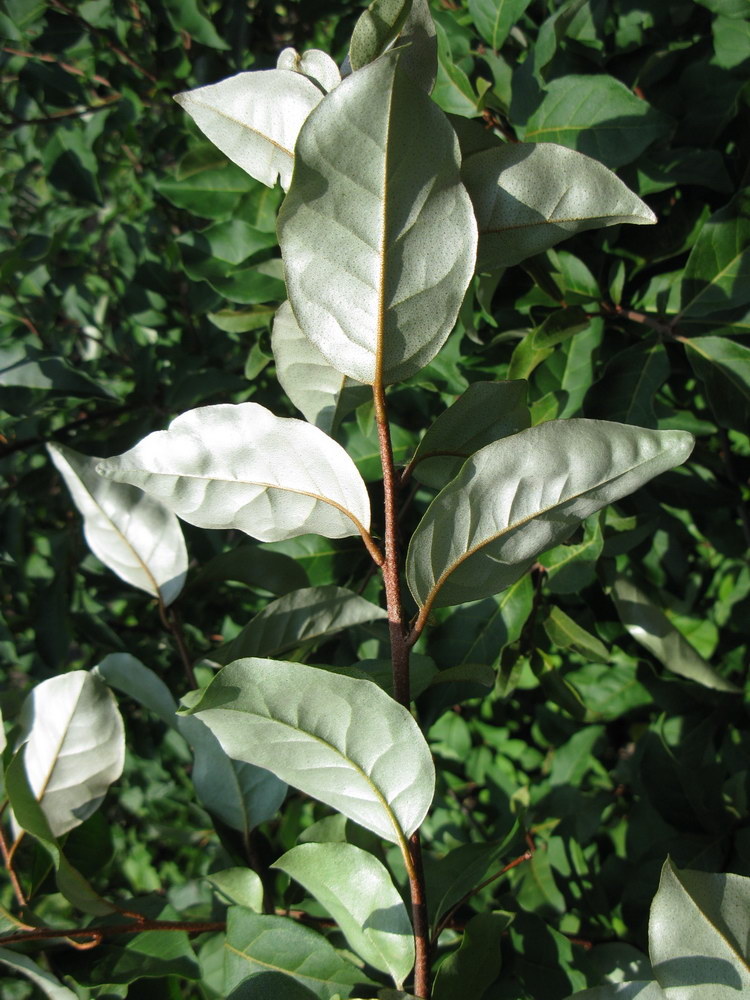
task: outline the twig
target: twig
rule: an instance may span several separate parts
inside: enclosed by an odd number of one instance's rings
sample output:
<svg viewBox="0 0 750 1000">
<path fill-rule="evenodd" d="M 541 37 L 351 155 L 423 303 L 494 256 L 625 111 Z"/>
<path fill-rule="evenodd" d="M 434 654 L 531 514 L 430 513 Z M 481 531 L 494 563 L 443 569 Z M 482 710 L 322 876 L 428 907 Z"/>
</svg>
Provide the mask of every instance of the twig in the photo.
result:
<svg viewBox="0 0 750 1000">
<path fill-rule="evenodd" d="M 3 862 L 6 868 L 17 901 L 22 909 L 27 906 L 27 900 L 19 882 L 13 866 L 12 860 L 2 828 L 0 826 L 0 853 L 2 853 Z"/>
<path fill-rule="evenodd" d="M 180 618 L 174 607 L 167 608 L 159 595 L 159 611 L 162 622 L 165 628 L 171 635 L 177 647 L 182 662 L 186 680 L 192 689 L 197 689 L 198 683 L 194 671 L 192 661 L 187 648 Z"/>
<path fill-rule="evenodd" d="M 50 0 L 51 5 L 74 19 L 86 28 L 86 30 L 97 36 L 103 36 L 109 49 L 139 72 L 154 84 L 158 84 L 158 78 L 147 70 L 123 50 L 117 46 L 112 44 L 111 37 L 107 32 L 92 25 L 77 13 L 59 0 Z"/>
<path fill-rule="evenodd" d="M 148 931 L 178 931 L 194 934 L 210 932 L 220 932 L 226 930 L 226 922 L 173 921 L 143 920 L 124 924 L 115 924 L 84 928 L 37 928 L 0 937 L 0 945 L 17 944 L 38 940 L 71 939 L 90 939 L 95 944 L 100 943 L 104 938 L 128 934 L 138 934 Z"/>
</svg>

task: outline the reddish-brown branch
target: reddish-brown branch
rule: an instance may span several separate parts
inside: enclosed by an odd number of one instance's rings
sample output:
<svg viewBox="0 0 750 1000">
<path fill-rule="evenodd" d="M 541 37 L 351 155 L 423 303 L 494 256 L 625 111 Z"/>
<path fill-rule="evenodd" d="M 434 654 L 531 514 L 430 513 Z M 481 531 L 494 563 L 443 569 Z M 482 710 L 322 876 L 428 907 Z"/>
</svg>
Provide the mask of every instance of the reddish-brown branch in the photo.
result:
<svg viewBox="0 0 750 1000">
<path fill-rule="evenodd" d="M 12 886 L 14 894 L 19 905 L 23 909 L 27 904 L 27 900 L 19 882 L 13 866 L 11 854 L 10 854 L 2 827 L 0 827 L 0 852 Z"/>
<path fill-rule="evenodd" d="M 105 938 L 121 935 L 138 934 L 147 931 L 178 931 L 194 934 L 209 932 L 220 932 L 226 930 L 226 922 L 174 921 L 143 920 L 124 924 L 115 924 L 86 928 L 37 928 L 0 937 L 0 946 L 11 944 L 21 944 L 25 942 L 61 939 L 89 939 L 89 943 L 98 943 Z"/>
</svg>

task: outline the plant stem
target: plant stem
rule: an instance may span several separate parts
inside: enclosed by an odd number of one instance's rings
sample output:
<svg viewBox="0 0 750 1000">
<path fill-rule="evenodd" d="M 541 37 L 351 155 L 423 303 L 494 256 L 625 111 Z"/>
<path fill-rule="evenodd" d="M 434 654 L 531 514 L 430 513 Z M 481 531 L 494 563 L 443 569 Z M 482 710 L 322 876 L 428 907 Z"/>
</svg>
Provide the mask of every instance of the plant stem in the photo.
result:
<svg viewBox="0 0 750 1000">
<path fill-rule="evenodd" d="M 159 602 L 160 617 L 165 628 L 171 635 L 178 649 L 186 679 L 192 690 L 199 687 L 193 668 L 191 659 L 187 649 L 181 622 L 177 613 L 173 607 L 167 608 L 160 597 Z"/>
<path fill-rule="evenodd" d="M 383 474 L 385 529 L 385 558 L 382 568 L 386 597 L 391 645 L 394 697 L 408 710 L 411 705 L 409 671 L 410 646 L 407 642 L 400 588 L 398 540 L 398 486 L 395 470 L 384 388 L 379 382 L 372 387 Z M 430 1000 L 430 953 L 429 928 L 419 832 L 415 830 L 408 842 L 407 870 L 409 875 L 415 948 L 414 993 L 416 997 Z"/>
<path fill-rule="evenodd" d="M 37 928 L 0 937 L 0 945 L 17 944 L 34 940 L 42 940 L 87 938 L 98 944 L 103 938 L 125 934 L 138 934 L 148 931 L 179 931 L 193 934 L 211 932 L 220 932 L 226 930 L 226 923 L 222 921 L 213 922 L 205 921 L 175 921 L 141 920 L 123 924 L 111 924 L 85 928 Z"/>
<path fill-rule="evenodd" d="M 12 858 L 8 848 L 4 833 L 0 826 L 0 850 L 17 902 L 22 909 L 26 907 L 27 901 L 19 882 L 12 863 Z"/>
</svg>

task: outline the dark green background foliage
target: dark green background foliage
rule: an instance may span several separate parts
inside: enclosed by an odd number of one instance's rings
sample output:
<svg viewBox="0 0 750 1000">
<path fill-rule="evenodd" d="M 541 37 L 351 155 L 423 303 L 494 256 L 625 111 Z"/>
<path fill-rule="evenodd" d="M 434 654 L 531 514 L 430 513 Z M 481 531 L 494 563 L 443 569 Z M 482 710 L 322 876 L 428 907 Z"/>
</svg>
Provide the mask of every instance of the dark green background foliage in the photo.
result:
<svg viewBox="0 0 750 1000">
<path fill-rule="evenodd" d="M 601 971 L 644 950 L 648 907 L 668 852 L 678 866 L 750 875 L 750 727 L 743 698 L 692 682 L 706 662 L 741 691 L 746 687 L 749 599 L 750 351 L 743 340 L 750 331 L 750 21 L 744 0 L 464 0 L 432 3 L 441 49 L 435 100 L 449 113 L 482 119 L 508 139 L 562 142 L 603 161 L 655 210 L 658 227 L 617 227 L 582 234 L 506 273 L 478 276 L 462 309 L 460 324 L 435 362 L 390 395 L 396 461 L 407 462 L 424 428 L 473 381 L 528 377 L 534 421 L 581 416 L 694 432 L 698 440 L 690 462 L 589 521 L 571 542 L 544 555 L 532 573 L 498 597 L 437 613 L 419 648 L 444 669 L 465 665 L 469 676 L 498 672 L 494 689 L 461 679 L 434 686 L 416 702 L 436 757 L 439 790 L 424 835 L 433 892 L 447 876 L 436 860 L 459 846 L 503 839 L 517 817 L 521 828 L 498 858 L 506 864 L 533 842 L 537 853 L 456 912 L 456 929 L 490 908 L 519 911 L 508 931 L 502 921 L 474 928 L 479 939 L 495 933 L 504 963 L 485 986 L 484 1000 L 555 1000 L 599 981 Z M 254 182 L 203 139 L 171 95 L 246 69 L 270 68 L 284 46 L 324 48 L 342 61 L 359 3 L 190 0 L 5 1 L 0 6 L 3 148 L 0 193 L 0 348 L 2 501 L 1 708 L 10 721 L 30 686 L 62 671 L 91 667 L 112 651 L 134 653 L 181 695 L 186 684 L 153 600 L 122 583 L 89 553 L 67 494 L 43 447 L 50 439 L 99 457 L 117 454 L 191 406 L 253 399 L 281 415 L 296 415 L 274 378 L 269 323 L 284 294 L 274 222 L 281 195 Z M 98 813 L 69 836 L 67 854 L 102 891 L 158 912 L 167 900 L 182 919 L 223 919 L 203 875 L 241 861 L 243 846 L 195 803 L 183 748 L 150 714 L 123 699 L 129 749 L 125 772 Z M 195 658 L 235 635 L 269 600 L 301 586 L 337 583 L 380 599 L 360 541 L 308 538 L 269 545 L 184 526 L 193 569 L 178 608 Z M 214 938 L 193 942 L 204 968 L 200 985 L 188 947 L 169 976 L 157 960 L 111 982 L 136 980 L 129 997 L 218 997 Z M 377 622 L 304 646 L 288 637 L 299 658 L 343 666 L 387 655 L 386 631 Z M 272 861 L 328 810 L 292 792 L 281 819 L 263 825 L 258 848 Z M 380 466 L 371 409 L 365 404 L 344 423 L 338 435 L 378 497 Z M 50 968 L 85 985 L 96 952 L 49 951 Z M 24 844 L 24 868 L 41 897 L 54 889 L 39 852 Z M 63 897 L 48 894 L 38 909 L 39 919 L 71 925 Z M 418 486 L 404 517 L 407 538 L 432 495 Z M 6 980 L 3 997 L 37 996 L 26 982 Z M 661 635 L 647 648 L 637 640 L 645 615 Z M 125 996 L 122 986 L 80 996 Z"/>
</svg>

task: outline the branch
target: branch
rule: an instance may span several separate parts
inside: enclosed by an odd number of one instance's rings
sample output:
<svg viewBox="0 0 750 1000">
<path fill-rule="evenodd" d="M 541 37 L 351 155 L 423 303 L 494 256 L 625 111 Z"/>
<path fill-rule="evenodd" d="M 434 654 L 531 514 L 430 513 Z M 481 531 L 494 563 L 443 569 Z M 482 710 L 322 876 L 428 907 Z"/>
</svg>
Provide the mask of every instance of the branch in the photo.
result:
<svg viewBox="0 0 750 1000">
<path fill-rule="evenodd" d="M 67 938 L 73 940 L 90 939 L 90 947 L 99 944 L 104 938 L 127 934 L 138 934 L 148 931 L 178 931 L 194 934 L 209 932 L 220 932 L 226 930 L 226 922 L 175 921 L 140 920 L 122 924 L 114 924 L 85 928 L 69 928 L 63 929 L 39 928 L 7 935 L 0 936 L 0 946 L 11 944 L 20 944 L 29 941 L 62 939 Z"/>
</svg>

